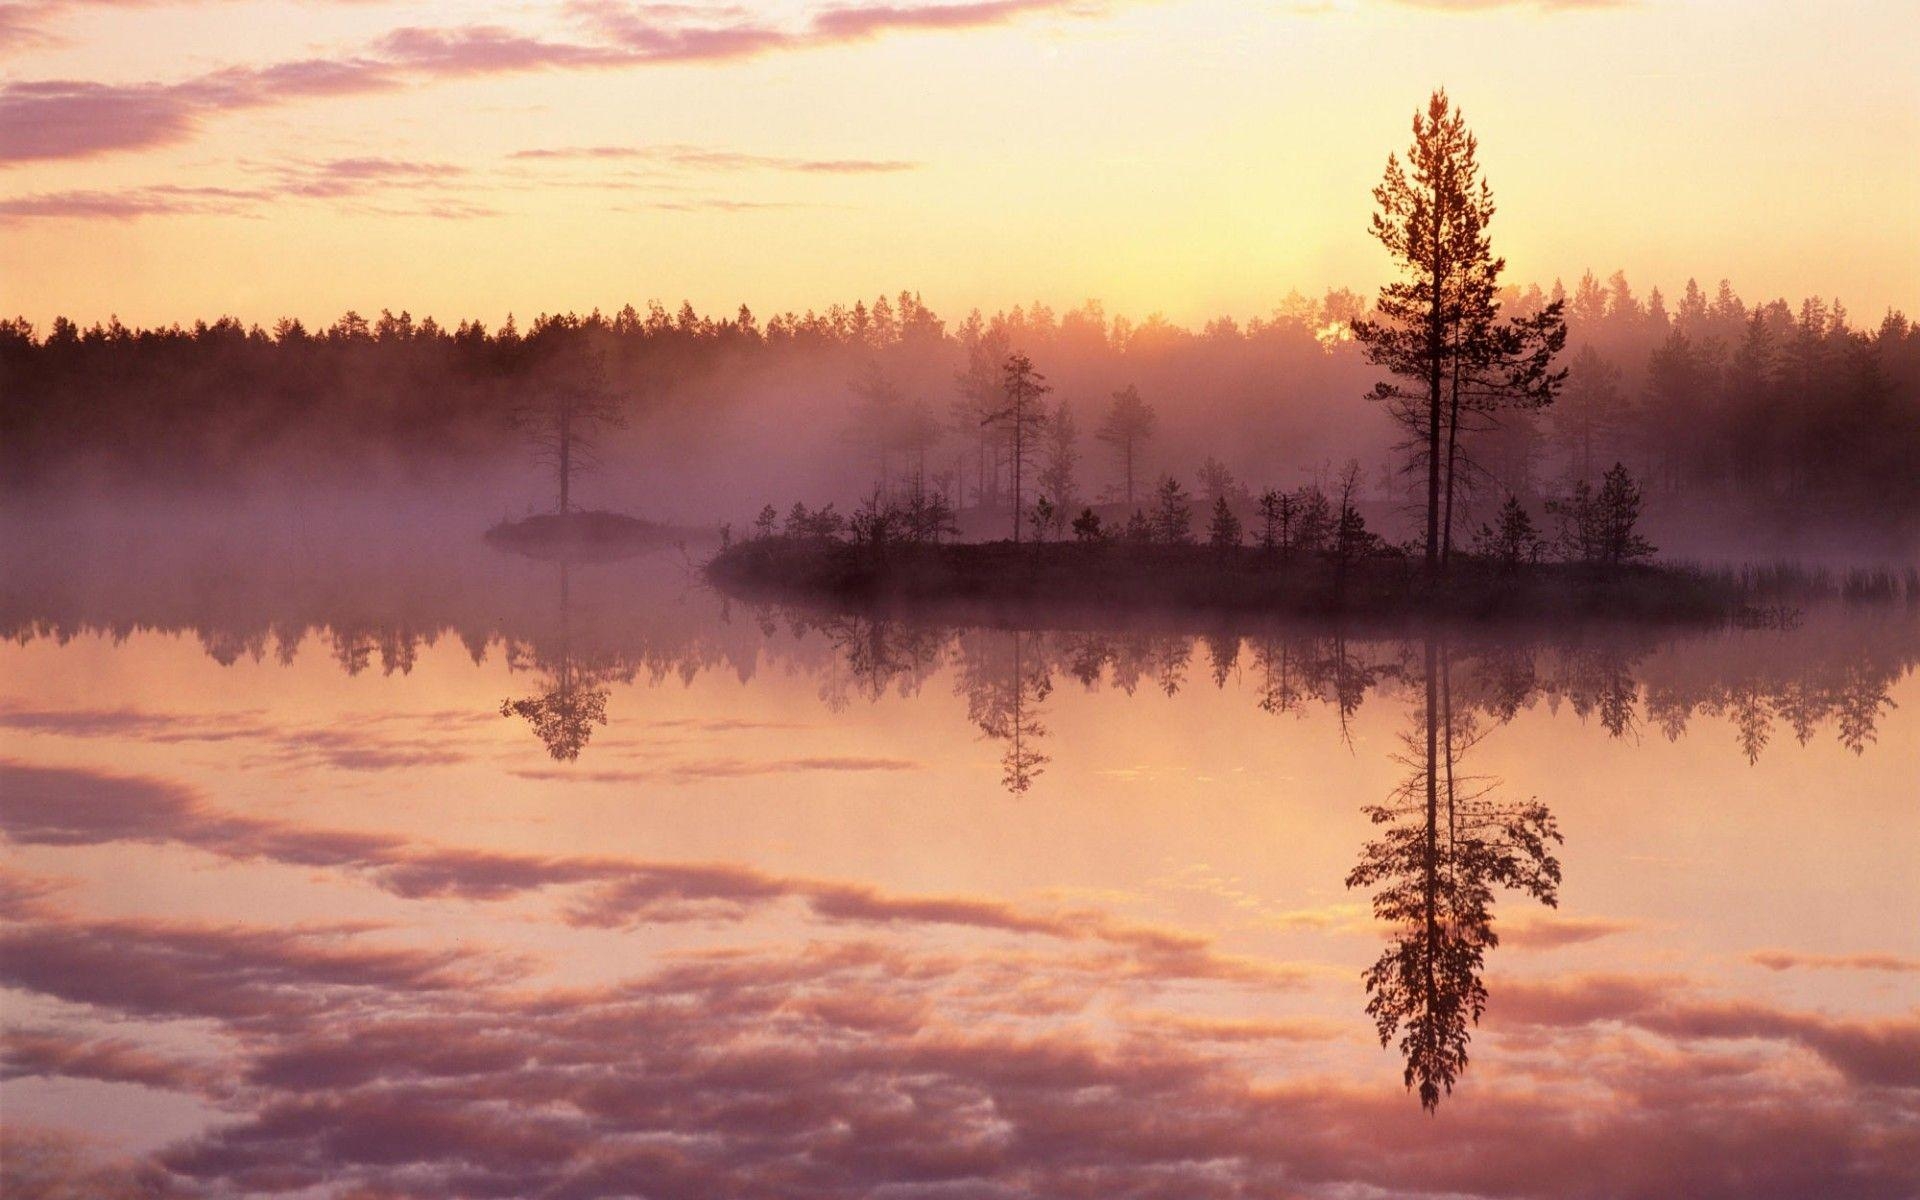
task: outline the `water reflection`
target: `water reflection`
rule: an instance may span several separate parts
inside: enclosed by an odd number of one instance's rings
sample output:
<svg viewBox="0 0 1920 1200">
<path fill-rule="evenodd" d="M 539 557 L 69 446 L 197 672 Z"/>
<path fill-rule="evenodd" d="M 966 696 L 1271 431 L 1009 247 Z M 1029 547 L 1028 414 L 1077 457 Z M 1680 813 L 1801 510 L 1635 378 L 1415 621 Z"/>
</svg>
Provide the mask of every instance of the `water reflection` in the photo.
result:
<svg viewBox="0 0 1920 1200">
<path fill-rule="evenodd" d="M 558 582 L 557 632 L 552 639 L 531 644 L 515 642 L 508 647 L 508 663 L 517 670 L 531 669 L 545 675 L 544 689 L 536 696 L 502 701 L 500 715 L 518 716 L 527 722 L 555 761 L 574 762 L 588 743 L 595 725 L 606 725 L 609 690 L 602 684 L 623 677 L 619 662 L 584 663 L 574 649 L 571 622 L 571 565 L 563 562 L 556 567 Z"/>
<path fill-rule="evenodd" d="M 1470 1025 L 1478 1024 L 1489 999 L 1483 976 L 1486 952 L 1498 944 L 1492 912 L 1495 886 L 1527 894 L 1549 906 L 1556 906 L 1562 869 L 1550 849 L 1562 839 L 1550 809 L 1538 800 L 1513 801 L 1500 797 L 1496 781 L 1466 775 L 1463 761 L 1485 734 L 1473 711 L 1454 707 L 1451 646 L 1430 636 L 1423 642 L 1419 678 L 1422 695 L 1396 760 L 1408 773 L 1387 801 L 1365 807 L 1378 835 L 1364 845 L 1346 886 L 1372 889 L 1372 911 L 1389 929 L 1389 943 L 1364 976 L 1369 1012 L 1384 1047 L 1399 1033 L 1407 1087 L 1416 1088 L 1423 1108 L 1434 1109 L 1467 1066 Z"/>
<path fill-rule="evenodd" d="M 1042 722 L 1044 702 L 1053 690 L 1051 669 L 1045 657 L 1036 652 L 1037 636 L 1023 631 L 971 630 L 958 635 L 958 685 L 967 699 L 967 715 L 985 737 L 1003 744 L 1001 785 L 1014 796 L 1027 792 L 1050 758 L 1039 749 L 1049 731 Z"/>
<path fill-rule="evenodd" d="M 1131 695 L 1144 688 L 1174 698 L 1190 687 L 1195 664 L 1216 689 L 1243 675 L 1255 680 L 1259 708 L 1277 715 L 1326 709 L 1348 724 L 1371 695 L 1397 693 L 1416 672 L 1417 641 L 1396 632 L 1281 623 L 1061 626 L 1039 614 L 981 625 L 759 606 L 742 609 L 705 591 L 671 554 L 591 566 L 437 550 L 395 552 L 374 562 L 312 555 L 273 561 L 214 556 L 127 562 L 111 569 L 65 560 L 10 572 L 0 591 L 0 637 L 22 644 L 102 633 L 120 640 L 143 630 L 191 635 L 216 662 L 292 661 L 303 645 L 316 644 L 347 674 L 405 675 L 439 638 L 456 636 L 477 664 L 498 649 L 512 669 L 540 676 L 539 691 L 500 706 L 527 721 L 556 760 L 570 763 L 587 753 L 593 730 L 617 718 L 607 710 L 612 685 L 726 671 L 746 681 L 768 666 L 811 673 L 830 707 L 911 695 L 946 668 L 956 670 L 971 721 L 989 741 L 1004 743 L 1008 789 L 1026 792 L 1051 758 L 1041 710 L 1057 679 Z M 1804 745 L 1825 728 L 1856 754 L 1875 739 L 1894 685 L 1920 661 L 1920 626 L 1909 607 L 1815 610 L 1798 630 L 1666 630 L 1629 627 L 1456 631 L 1451 641 L 1466 669 L 1460 702 L 1500 721 L 1536 706 L 1567 707 L 1615 737 L 1680 737 L 1701 717 L 1726 722 L 1743 757 L 1755 763 L 1783 729 Z"/>
<path fill-rule="evenodd" d="M 109 656 L 179 712 L 33 697 L 25 676 L 0 694 L 0 979 L 7 987 L 9 1107 L 86 1126 L 97 1095 L 166 1100 L 206 1118 L 75 1191 L 413 1195 L 1749 1194 L 1722 1184 L 1730 1155 L 1783 1194 L 1912 1195 L 1918 1025 L 1893 984 L 1914 959 L 1892 930 L 1904 895 L 1868 870 L 1857 945 L 1726 931 L 1757 907 L 1695 861 L 1665 873 L 1615 852 L 1638 827 L 1722 819 L 1713 787 L 1608 798 L 1579 820 L 1550 768 L 1541 799 L 1496 787 L 1491 766 L 1525 738 L 1549 756 L 1694 732 L 1685 760 L 1714 785 L 1775 776 L 1744 765 L 1782 755 L 1791 739 L 1900 762 L 1896 709 L 1920 650 L 1910 613 L 1813 612 L 1792 632 L 1562 629 L 1433 634 L 1272 624 L 919 622 L 736 606 L 687 587 L 672 563 L 561 565 L 409 556 L 337 582 L 233 571 L 0 582 L 0 626 L 15 657 Z M 1174 741 L 1201 770 L 1259 764 L 1243 811 L 1212 780 L 1120 785 L 1126 743 L 1187 722 Z M 634 751 L 703 726 L 753 725 L 735 746 L 820 736 L 776 763 L 716 759 L 696 781 Z M 1716 886 L 1707 915 L 1592 908 L 1596 877 Z M 313 757 L 327 690 L 347 676 L 390 738 Z M 1854 796 L 1819 812 L 1853 856 L 1912 826 L 1894 799 Z M 747 773 L 884 758 L 924 775 Z M 1774 888 L 1795 858 L 1763 844 L 1728 855 Z M 221 691 L 299 680 L 283 711 Z M 728 683 L 662 721 L 680 683 Z M 439 823 L 491 779 L 483 820 Z M 264 746 L 289 804 L 250 778 Z M 85 1157 L 68 1145 L 27 1146 L 43 1163 Z M 1640 850 L 1667 853 L 1672 830 L 1646 828 Z"/>
</svg>

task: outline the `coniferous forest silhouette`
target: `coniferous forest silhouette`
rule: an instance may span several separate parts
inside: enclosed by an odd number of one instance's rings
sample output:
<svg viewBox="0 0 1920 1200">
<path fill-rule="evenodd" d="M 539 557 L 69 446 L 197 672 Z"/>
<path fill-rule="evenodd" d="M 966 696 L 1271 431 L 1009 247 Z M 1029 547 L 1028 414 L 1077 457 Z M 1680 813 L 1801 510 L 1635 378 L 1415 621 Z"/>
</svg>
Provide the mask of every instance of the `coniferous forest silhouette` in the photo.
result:
<svg viewBox="0 0 1920 1200">
<path fill-rule="evenodd" d="M 1920 501 L 1920 334 L 1900 311 L 1859 324 L 1837 300 L 1742 300 L 1727 283 L 1637 294 L 1625 274 L 1515 286 L 1493 248 L 1496 206 L 1463 115 L 1437 91 L 1374 192 L 1373 234 L 1400 272 L 1373 297 L 1342 289 L 1288 299 L 1266 317 L 1214 319 L 1198 329 L 1111 316 L 1095 301 L 1062 313 L 1038 304 L 948 321 L 910 292 L 760 320 L 745 305 L 728 317 L 629 305 L 612 314 L 541 314 L 526 326 L 349 313 L 321 330 L 284 318 L 269 330 L 228 318 L 149 330 L 57 318 L 44 332 L 19 318 L 0 326 L 7 481 L 25 490 L 87 480 L 221 487 L 322 477 L 431 482 L 535 455 L 557 472 L 547 505 L 566 512 L 575 474 L 598 466 L 622 478 L 659 476 L 668 453 L 747 473 L 722 492 L 667 475 L 647 498 L 691 517 L 746 520 L 752 486 L 772 480 L 845 513 L 868 494 L 937 498 L 936 530 L 965 513 L 978 537 L 998 522 L 1012 540 L 1065 535 L 1075 516 L 1107 504 L 1109 532 L 1122 533 L 1157 482 L 1201 495 L 1203 522 L 1221 508 L 1250 523 L 1275 485 L 1315 482 L 1326 492 L 1347 462 L 1362 471 L 1347 486 L 1402 518 L 1429 572 L 1453 556 L 1511 498 L 1541 522 L 1549 505 L 1573 505 L 1615 465 L 1668 513 L 1728 510 L 1750 523 L 1837 522 L 1870 530 L 1908 530 Z"/>
</svg>

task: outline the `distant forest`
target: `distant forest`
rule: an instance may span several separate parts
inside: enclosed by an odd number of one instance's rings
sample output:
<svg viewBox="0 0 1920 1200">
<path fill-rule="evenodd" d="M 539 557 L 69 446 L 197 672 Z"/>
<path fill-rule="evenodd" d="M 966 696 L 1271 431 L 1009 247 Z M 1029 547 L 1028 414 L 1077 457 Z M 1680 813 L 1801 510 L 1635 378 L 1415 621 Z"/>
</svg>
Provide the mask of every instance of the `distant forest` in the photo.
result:
<svg viewBox="0 0 1920 1200">
<path fill-rule="evenodd" d="M 1209 457 L 1258 489 L 1278 462 L 1305 479 L 1354 457 L 1366 463 L 1376 497 L 1408 499 L 1411 483 L 1393 468 L 1396 430 L 1365 397 L 1376 376 L 1350 333 L 1371 302 L 1342 289 L 1314 299 L 1293 295 L 1268 317 L 1183 328 L 1161 319 L 1110 318 L 1096 302 L 1059 314 L 1040 304 L 947 323 L 910 294 L 761 321 L 745 308 L 722 320 L 683 307 L 541 316 L 526 327 L 349 313 L 324 330 L 283 319 L 270 330 L 229 319 L 150 330 L 58 320 L 43 333 L 21 318 L 0 323 L 0 470 L 10 488 L 58 487 L 76 480 L 270 484 L 282 478 L 349 478 L 362 471 L 429 481 L 523 452 L 515 416 L 544 391 L 586 382 L 619 406 L 626 428 L 599 447 L 602 472 L 643 476 L 667 456 L 712 455 L 722 471 L 764 460 L 767 496 L 851 497 L 910 475 L 967 508 L 1003 508 L 1008 452 L 982 414 L 999 401 L 990 380 L 1009 352 L 1028 355 L 1089 444 L 1074 453 L 1083 497 L 1121 499 L 1119 448 L 1090 443 L 1129 388 L 1153 418 L 1124 449 L 1141 481 L 1169 473 L 1191 479 Z M 1603 283 L 1589 272 L 1573 289 L 1506 288 L 1502 310 L 1521 316 L 1563 297 L 1569 332 L 1564 390 L 1549 408 L 1507 413 L 1476 442 L 1483 496 L 1543 497 L 1623 460 L 1655 496 L 1757 502 L 1846 515 L 1907 517 L 1920 510 L 1920 332 L 1899 312 L 1865 328 L 1821 299 L 1748 305 L 1723 282 L 1713 294 L 1690 282 L 1680 296 L 1638 295 L 1619 272 Z"/>
</svg>

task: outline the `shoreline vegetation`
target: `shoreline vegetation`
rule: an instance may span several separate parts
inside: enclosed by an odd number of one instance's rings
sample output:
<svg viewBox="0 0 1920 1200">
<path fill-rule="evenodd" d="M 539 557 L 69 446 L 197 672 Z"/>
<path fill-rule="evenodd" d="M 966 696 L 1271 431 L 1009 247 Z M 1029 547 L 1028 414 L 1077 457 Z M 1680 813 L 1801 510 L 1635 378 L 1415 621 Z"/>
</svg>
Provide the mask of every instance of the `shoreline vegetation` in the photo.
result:
<svg viewBox="0 0 1920 1200">
<path fill-rule="evenodd" d="M 1856 571 L 1843 576 L 1789 567 L 1708 568 L 1689 564 L 1630 563 L 1612 567 L 1562 562 L 1507 563 L 1463 557 L 1443 576 L 1430 579 L 1407 554 L 1389 550 L 1343 564 L 1320 557 L 1283 557 L 1256 546 L 1132 545 L 1121 542 L 985 542 L 875 546 L 817 536 L 776 535 L 732 542 L 707 562 L 706 578 L 726 595 L 848 609 L 911 609 L 921 613 L 1001 607 L 1046 610 L 1061 616 L 1099 611 L 1139 614 L 1173 611 L 1353 618 L 1367 620 L 1531 621 L 1570 618 L 1770 627 L 1793 624 L 1800 604 L 1825 600 L 1920 601 L 1920 572 Z"/>
</svg>

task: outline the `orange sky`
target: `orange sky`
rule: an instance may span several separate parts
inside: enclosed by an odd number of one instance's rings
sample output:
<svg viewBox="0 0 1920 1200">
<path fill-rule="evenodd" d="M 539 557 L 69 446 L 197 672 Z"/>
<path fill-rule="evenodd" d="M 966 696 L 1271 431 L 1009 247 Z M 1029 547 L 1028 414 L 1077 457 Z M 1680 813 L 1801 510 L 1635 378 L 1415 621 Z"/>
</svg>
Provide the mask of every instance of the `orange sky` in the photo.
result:
<svg viewBox="0 0 1920 1200">
<path fill-rule="evenodd" d="M 1521 280 L 1625 268 L 1641 290 L 1727 276 L 1746 297 L 1838 295 L 1859 321 L 1920 300 L 1920 18 L 1907 0 L 1818 5 L 1766 0 L 1334 0 L 1250 4 L 1223 0 L 1003 0 L 649 5 L 618 0 L 262 3 L 257 0 L 0 0 L 0 307 L 44 324 L 56 313 L 150 324 L 227 313 L 264 322 L 284 313 L 325 321 L 347 308 L 486 317 L 659 300 L 726 310 L 744 300 L 762 314 L 912 287 L 943 313 L 1037 299 L 1192 320 L 1265 311 L 1291 288 L 1374 287 L 1386 265 L 1365 234 L 1369 189 L 1429 87 L 1444 84 L 1467 111 L 1502 208 L 1495 239 Z"/>
</svg>

